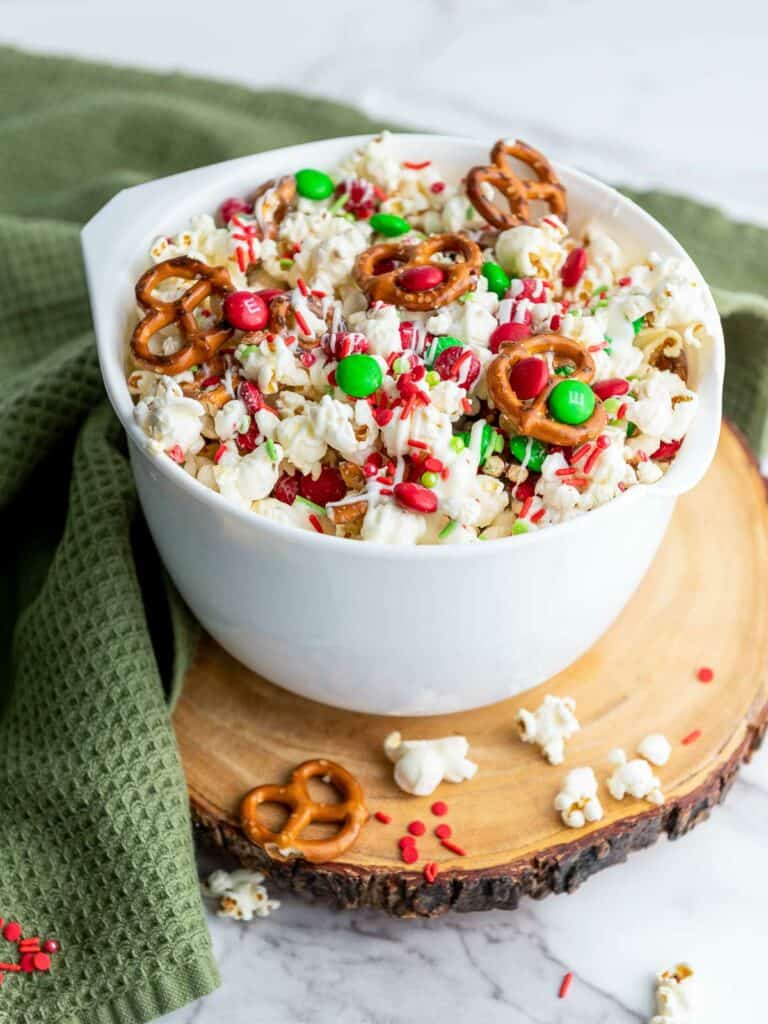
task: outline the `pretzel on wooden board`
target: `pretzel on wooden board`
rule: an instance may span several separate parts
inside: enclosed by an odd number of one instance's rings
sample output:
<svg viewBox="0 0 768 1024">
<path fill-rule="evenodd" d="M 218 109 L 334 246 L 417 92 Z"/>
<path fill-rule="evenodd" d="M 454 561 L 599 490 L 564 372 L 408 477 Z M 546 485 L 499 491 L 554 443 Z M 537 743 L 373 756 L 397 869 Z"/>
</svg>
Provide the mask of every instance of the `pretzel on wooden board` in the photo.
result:
<svg viewBox="0 0 768 1024">
<path fill-rule="evenodd" d="M 293 771 L 289 782 L 284 785 L 268 784 L 259 786 L 247 793 L 241 804 L 240 813 L 241 825 L 245 834 L 250 841 L 262 847 L 272 859 L 287 860 L 298 855 L 315 864 L 335 859 L 353 845 L 368 817 L 362 789 L 356 779 L 344 767 L 325 759 L 316 759 L 303 762 Z M 287 807 L 290 811 L 289 817 L 279 832 L 274 832 L 261 822 L 258 815 L 258 807 L 265 803 L 272 803 Z M 318 803 L 309 795 L 308 784 L 311 779 L 320 777 L 328 780 L 342 797 L 341 803 Z M 321 839 L 301 839 L 301 833 L 310 825 L 317 822 L 339 824 L 341 829 L 332 837 Z"/>
</svg>

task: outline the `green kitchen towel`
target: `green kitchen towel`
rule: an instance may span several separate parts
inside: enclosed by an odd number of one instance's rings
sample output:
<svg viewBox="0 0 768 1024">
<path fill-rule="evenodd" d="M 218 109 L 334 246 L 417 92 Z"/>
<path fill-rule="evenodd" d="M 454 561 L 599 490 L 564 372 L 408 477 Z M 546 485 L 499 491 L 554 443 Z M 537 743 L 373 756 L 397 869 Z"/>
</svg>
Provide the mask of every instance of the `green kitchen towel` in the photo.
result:
<svg viewBox="0 0 768 1024">
<path fill-rule="evenodd" d="M 218 984 L 198 893 L 184 786 L 168 711 L 194 646 L 194 628 L 164 580 L 138 510 L 121 432 L 102 395 L 79 248 L 79 228 L 114 192 L 147 179 L 277 146 L 376 128 L 357 111 L 317 99 L 265 92 L 173 75 L 158 75 L 0 50 L 0 512 L 5 539 L 0 577 L 2 684 L 0 692 L 0 918 L 21 923 L 25 934 L 57 938 L 62 946 L 49 973 L 6 974 L 0 990 L 0 1024 L 140 1024 L 195 999 Z M 757 448 L 763 448 L 768 411 L 768 282 L 768 231 L 730 222 L 714 210 L 677 197 L 649 194 L 635 197 L 680 237 L 718 292 L 726 322 L 729 357 L 727 408 Z M 17 958 L 16 947 L 0 938 L 0 962 Z"/>
</svg>

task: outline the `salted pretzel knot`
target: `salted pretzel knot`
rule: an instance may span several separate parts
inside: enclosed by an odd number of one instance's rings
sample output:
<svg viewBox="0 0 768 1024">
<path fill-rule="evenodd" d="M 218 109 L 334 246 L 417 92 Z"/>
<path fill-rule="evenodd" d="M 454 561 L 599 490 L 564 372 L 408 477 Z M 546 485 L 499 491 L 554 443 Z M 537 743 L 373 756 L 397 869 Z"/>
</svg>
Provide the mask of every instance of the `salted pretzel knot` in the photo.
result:
<svg viewBox="0 0 768 1024">
<path fill-rule="evenodd" d="M 547 203 L 552 213 L 563 219 L 567 220 L 567 204 L 564 186 L 560 183 L 549 161 L 538 151 L 518 139 L 513 143 L 498 140 L 491 151 L 491 165 L 473 167 L 466 177 L 466 191 L 471 203 L 484 219 L 499 229 L 504 230 L 529 221 L 529 201 L 538 200 Z M 515 171 L 509 157 L 513 157 L 531 168 L 535 175 L 536 179 L 523 179 Z M 490 185 L 505 197 L 509 207 L 508 211 L 503 210 L 494 200 L 485 194 L 485 185 Z"/>
<path fill-rule="evenodd" d="M 574 446 L 597 437 L 607 425 L 607 415 L 597 395 L 593 413 L 584 423 L 577 425 L 562 423 L 551 418 L 548 413 L 548 398 L 554 387 L 564 379 L 582 381 L 589 384 L 593 380 L 595 372 L 594 360 L 585 347 L 576 340 L 554 334 L 542 334 L 502 345 L 498 354 L 489 364 L 486 377 L 488 394 L 502 415 L 500 426 L 509 432 L 529 436 L 547 443 L 565 446 Z M 510 381 L 510 373 L 515 365 L 523 359 L 552 352 L 553 370 L 561 366 L 569 365 L 575 369 L 566 379 L 552 372 L 547 385 L 533 401 L 522 401 L 515 392 Z"/>
<path fill-rule="evenodd" d="M 482 264 L 482 254 L 478 244 L 461 234 L 447 233 L 431 236 L 417 243 L 400 242 L 380 243 L 362 252 L 357 258 L 354 268 L 354 279 L 371 300 L 392 304 L 414 311 L 426 311 L 441 307 L 453 301 L 473 287 Z M 433 287 L 422 291 L 409 290 L 402 284 L 405 271 L 428 265 L 439 268 L 442 273 L 441 281 Z M 450 252 L 460 257 L 462 261 L 453 263 L 434 260 L 436 255 Z M 377 268 L 386 262 L 396 264 L 393 268 L 377 273 Z"/>
<path fill-rule="evenodd" d="M 130 344 L 135 361 L 139 366 L 163 374 L 177 374 L 198 363 L 208 361 L 233 334 L 233 329 L 221 320 L 203 328 L 199 325 L 195 315 L 196 308 L 211 296 L 222 297 L 234 290 L 227 268 L 212 266 L 186 256 L 166 260 L 147 270 L 138 280 L 135 291 L 138 302 L 147 313 L 134 329 Z M 159 331 L 176 323 L 182 338 L 182 344 L 176 352 L 167 355 L 153 352 L 150 348 L 151 338 Z M 181 278 L 195 283 L 178 298 L 171 301 L 164 301 L 154 295 L 155 288 L 169 278 Z"/>
<path fill-rule="evenodd" d="M 249 196 L 249 201 L 252 205 L 261 237 L 275 239 L 280 224 L 287 213 L 296 195 L 296 185 L 294 176 L 290 175 L 266 181 Z"/>
<path fill-rule="evenodd" d="M 305 761 L 292 772 L 289 783 L 285 785 L 266 784 L 251 790 L 243 799 L 240 810 L 241 827 L 250 841 L 262 846 L 271 858 L 285 860 L 298 855 L 315 864 L 335 859 L 355 842 L 368 816 L 364 803 L 363 791 L 356 779 L 342 766 L 324 759 Z M 279 832 L 272 832 L 258 818 L 258 807 L 265 803 L 274 803 L 290 808 L 290 816 Z M 313 800 L 308 791 L 308 782 L 315 777 L 326 777 L 343 798 L 339 803 L 321 803 Z M 311 824 L 315 822 L 340 824 L 340 830 L 330 838 L 301 840 L 301 833 Z"/>
</svg>

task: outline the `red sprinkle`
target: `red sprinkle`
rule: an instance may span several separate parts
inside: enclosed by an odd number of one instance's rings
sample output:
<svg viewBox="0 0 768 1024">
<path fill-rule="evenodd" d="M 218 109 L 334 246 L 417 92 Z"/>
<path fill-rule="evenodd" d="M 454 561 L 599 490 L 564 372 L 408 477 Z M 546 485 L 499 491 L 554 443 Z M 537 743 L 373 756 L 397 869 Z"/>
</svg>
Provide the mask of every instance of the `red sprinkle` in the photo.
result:
<svg viewBox="0 0 768 1024">
<path fill-rule="evenodd" d="M 307 324 L 305 319 L 299 310 L 294 309 L 293 311 L 295 320 L 304 336 L 309 337 L 311 336 L 311 332 Z"/>
<path fill-rule="evenodd" d="M 415 839 L 410 835 L 403 835 L 398 841 L 398 845 L 401 850 L 410 847 L 415 847 Z"/>
<path fill-rule="evenodd" d="M 619 279 L 617 283 L 621 287 L 626 287 L 632 285 L 632 277 L 626 276 Z"/>
<path fill-rule="evenodd" d="M 431 806 L 431 812 L 436 816 L 444 816 L 448 811 L 448 807 L 446 803 L 442 801 L 435 801 Z"/>
<path fill-rule="evenodd" d="M 319 520 L 315 513 L 311 513 L 308 518 L 310 523 L 317 532 L 322 534 L 324 532 Z"/>
<path fill-rule="evenodd" d="M 441 845 L 458 856 L 467 856 L 466 851 L 462 847 L 448 839 L 441 839 Z"/>
<path fill-rule="evenodd" d="M 701 667 L 697 672 L 697 679 L 703 683 L 710 683 L 714 678 L 714 670 L 708 667 Z"/>
<path fill-rule="evenodd" d="M 585 455 L 589 452 L 591 447 L 589 443 L 585 443 L 573 451 L 570 460 L 570 465 L 573 466 Z"/>
<path fill-rule="evenodd" d="M 424 169 L 431 165 L 431 160 L 425 160 L 427 161 L 419 162 L 403 161 L 403 167 L 414 170 L 419 170 Z"/>
<path fill-rule="evenodd" d="M 599 449 L 603 451 L 607 450 L 610 446 L 610 439 L 605 435 L 600 435 L 596 440 L 596 444 Z"/>
<path fill-rule="evenodd" d="M 678 451 L 682 444 L 682 441 L 675 441 L 673 442 L 662 442 L 655 452 L 651 456 L 652 458 L 660 460 L 666 460 L 671 458 Z"/>
<path fill-rule="evenodd" d="M 307 297 L 310 293 L 308 288 L 303 278 L 299 277 L 297 280 L 297 285 L 303 296 Z"/>
<path fill-rule="evenodd" d="M 425 443 L 414 439 L 409 439 L 407 443 L 411 447 L 424 450 L 429 450 L 429 446 Z"/>
<path fill-rule="evenodd" d="M 426 830 L 425 824 L 420 820 L 412 820 L 407 826 L 408 832 L 413 836 L 422 836 Z"/>
<path fill-rule="evenodd" d="M 535 514 L 530 517 L 530 521 L 533 523 L 537 523 L 546 513 L 546 508 L 542 506 Z"/>
<path fill-rule="evenodd" d="M 619 408 L 617 412 L 617 419 L 620 420 L 625 419 L 628 408 L 627 403 L 623 403 Z"/>
<path fill-rule="evenodd" d="M 380 811 L 376 811 L 374 816 L 380 823 L 387 824 L 391 823 L 392 819 L 390 815 L 384 812 Z"/>
<path fill-rule="evenodd" d="M 529 511 L 533 500 L 533 496 L 529 495 L 524 501 L 521 509 L 518 515 L 518 519 L 525 519 Z"/>
<path fill-rule="evenodd" d="M 401 858 L 405 863 L 410 864 L 415 863 L 419 857 L 418 852 L 415 845 L 401 847 Z"/>
<path fill-rule="evenodd" d="M 568 971 L 563 978 L 558 993 L 558 998 L 562 999 L 566 997 L 571 986 L 573 978 L 573 973 Z"/>
<path fill-rule="evenodd" d="M 688 745 L 694 742 L 700 738 L 703 732 L 699 729 L 694 730 L 681 740 L 683 745 Z"/>
<path fill-rule="evenodd" d="M 434 862 L 430 861 L 425 864 L 423 873 L 424 877 L 428 884 L 433 884 L 439 872 L 438 865 Z"/>
<path fill-rule="evenodd" d="M 561 324 L 561 316 L 558 314 L 554 314 L 550 320 L 550 329 L 555 332 L 559 331 Z"/>
<path fill-rule="evenodd" d="M 35 954 L 29 953 L 24 953 L 21 957 L 19 966 L 22 972 L 27 973 L 32 973 L 35 968 L 34 964 Z"/>
<path fill-rule="evenodd" d="M 600 447 L 596 445 L 595 448 L 585 463 L 583 469 L 584 473 L 590 473 L 593 468 L 600 457 L 602 453 L 602 451 Z"/>
<path fill-rule="evenodd" d="M 442 193 L 445 189 L 445 183 L 441 181 L 437 181 L 430 185 L 430 191 L 434 194 L 438 194 Z"/>
<path fill-rule="evenodd" d="M 450 825 L 445 823 L 437 826 L 434 831 L 435 836 L 440 839 L 449 839 L 453 833 Z"/>
<path fill-rule="evenodd" d="M 3 934 L 5 939 L 10 942 L 17 942 L 22 934 L 21 926 L 16 922 L 10 922 L 4 927 Z"/>
<path fill-rule="evenodd" d="M 33 959 L 33 965 L 36 970 L 44 972 L 50 970 L 51 964 L 50 957 L 44 953 L 38 952 Z"/>
</svg>

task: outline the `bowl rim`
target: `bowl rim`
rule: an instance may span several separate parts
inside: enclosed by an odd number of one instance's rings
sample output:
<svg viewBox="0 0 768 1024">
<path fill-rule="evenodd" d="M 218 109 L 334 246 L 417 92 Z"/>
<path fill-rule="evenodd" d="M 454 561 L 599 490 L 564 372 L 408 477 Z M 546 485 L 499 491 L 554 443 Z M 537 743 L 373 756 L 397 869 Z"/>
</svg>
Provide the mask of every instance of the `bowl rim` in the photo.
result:
<svg viewBox="0 0 768 1024">
<path fill-rule="evenodd" d="M 229 515 L 249 528 L 263 531 L 285 541 L 344 552 L 354 557 L 412 560 L 500 556 L 520 546 L 545 543 L 547 539 L 565 538 L 626 508 L 632 503 L 652 497 L 673 499 L 697 483 L 704 471 L 687 483 L 683 482 L 677 458 L 662 479 L 650 485 L 637 485 L 595 509 L 543 530 L 493 539 L 483 543 L 403 545 L 357 541 L 297 528 L 236 506 L 220 494 L 202 485 L 172 460 L 158 458 L 147 449 L 147 439 L 133 417 L 134 404 L 126 383 L 124 351 L 115 351 L 109 332 L 98 330 L 98 289 L 94 284 L 96 256 L 91 249 L 91 239 L 103 215 L 118 201 L 131 194 L 165 185 L 205 172 L 233 170 L 264 158 L 289 160 L 292 154 L 331 144 L 355 149 L 381 134 L 373 132 L 356 135 L 334 137 L 273 149 L 159 178 L 118 192 L 80 231 L 94 320 L 100 369 L 109 400 L 138 457 L 149 459 L 154 470 L 163 474 L 170 484 L 219 514 Z M 556 171 L 613 200 L 616 208 L 624 208 L 646 223 L 673 254 L 687 261 L 699 278 L 711 315 L 706 325 L 712 338 L 712 367 L 710 373 L 716 384 L 716 407 L 706 410 L 702 400 L 697 416 L 697 422 L 707 415 L 715 417 L 719 434 L 725 355 L 722 325 L 709 286 L 697 266 L 677 239 L 638 204 L 602 181 L 558 161 L 551 161 Z M 487 149 L 487 143 L 472 137 L 413 132 L 390 132 L 394 141 L 435 143 Z M 711 443 L 705 469 L 714 454 L 715 443 Z"/>
</svg>

